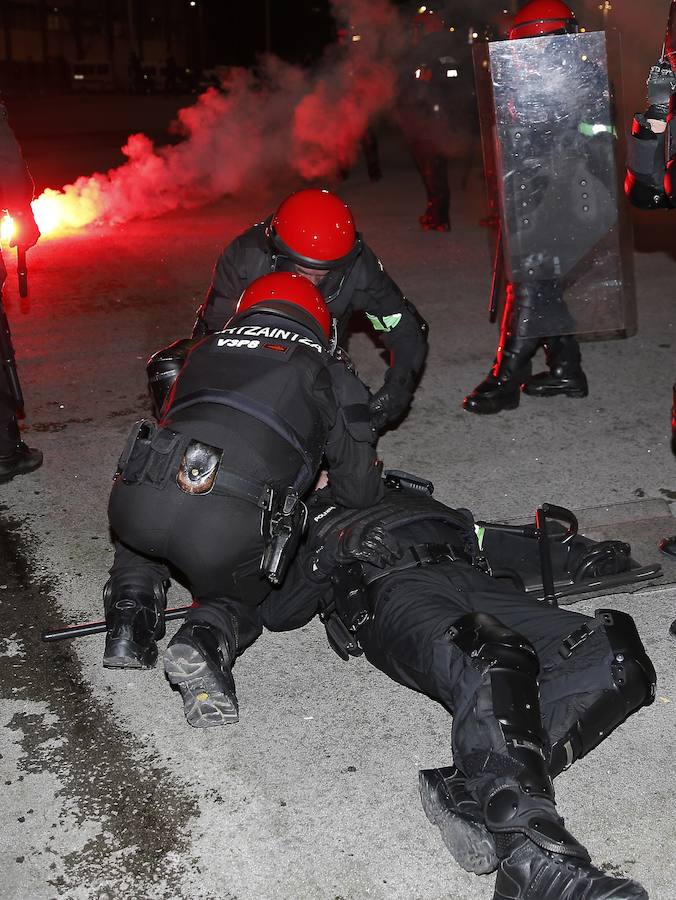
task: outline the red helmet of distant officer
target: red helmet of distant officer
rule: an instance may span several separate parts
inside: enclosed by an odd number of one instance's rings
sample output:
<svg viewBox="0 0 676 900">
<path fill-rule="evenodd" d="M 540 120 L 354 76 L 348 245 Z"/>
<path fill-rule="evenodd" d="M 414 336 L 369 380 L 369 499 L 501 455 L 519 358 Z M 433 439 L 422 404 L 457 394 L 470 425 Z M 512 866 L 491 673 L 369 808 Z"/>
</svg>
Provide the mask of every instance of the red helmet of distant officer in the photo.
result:
<svg viewBox="0 0 676 900">
<path fill-rule="evenodd" d="M 361 239 L 356 230 L 352 215 L 347 205 L 338 197 L 327 190 L 305 189 L 293 193 L 282 202 L 273 217 L 268 230 L 268 238 L 275 251 L 289 258 L 301 269 L 326 271 L 344 266 L 351 262 L 361 250 Z"/>
<path fill-rule="evenodd" d="M 276 315 L 289 319 L 307 327 L 316 335 L 326 342 L 330 342 L 332 337 L 332 318 L 327 305 L 318 289 L 304 276 L 286 272 L 278 272 L 262 276 L 251 283 L 243 292 L 237 304 L 233 318 L 240 318 L 243 314 L 264 313 Z"/>
<path fill-rule="evenodd" d="M 574 33 L 578 32 L 578 23 L 574 13 L 562 0 L 532 0 L 522 7 L 514 17 L 509 35 L 510 40 L 544 35 Z"/>
</svg>

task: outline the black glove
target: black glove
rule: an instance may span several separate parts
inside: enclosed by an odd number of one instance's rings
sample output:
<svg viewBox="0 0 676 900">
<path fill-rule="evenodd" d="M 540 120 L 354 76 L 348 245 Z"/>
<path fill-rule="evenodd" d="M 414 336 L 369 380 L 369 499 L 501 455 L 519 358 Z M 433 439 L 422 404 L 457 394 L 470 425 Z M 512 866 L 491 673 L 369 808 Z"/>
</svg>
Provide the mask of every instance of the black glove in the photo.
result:
<svg viewBox="0 0 676 900">
<path fill-rule="evenodd" d="M 649 105 L 645 117 L 665 121 L 669 110 L 670 99 L 676 90 L 676 74 L 669 63 L 661 61 L 651 67 L 647 81 L 647 99 Z"/>
<path fill-rule="evenodd" d="M 397 540 L 388 533 L 381 522 L 372 522 L 357 524 L 328 535 L 325 543 L 316 550 L 310 562 L 310 576 L 317 581 L 327 578 L 337 566 L 346 565 L 356 560 L 366 562 L 379 568 L 386 568 L 400 558 L 403 552 Z"/>
<path fill-rule="evenodd" d="M 388 422 L 398 419 L 405 411 L 410 403 L 412 394 L 412 378 L 396 374 L 392 375 L 390 370 L 382 387 L 371 396 L 369 403 L 372 424 L 378 430 L 382 430 Z"/>
</svg>

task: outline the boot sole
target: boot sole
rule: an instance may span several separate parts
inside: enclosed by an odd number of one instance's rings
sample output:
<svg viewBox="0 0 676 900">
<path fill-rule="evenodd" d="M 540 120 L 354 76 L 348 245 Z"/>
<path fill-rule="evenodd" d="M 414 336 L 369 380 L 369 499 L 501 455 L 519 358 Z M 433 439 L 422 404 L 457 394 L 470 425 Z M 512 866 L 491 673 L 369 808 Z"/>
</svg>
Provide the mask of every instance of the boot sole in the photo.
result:
<svg viewBox="0 0 676 900">
<path fill-rule="evenodd" d="M 529 385 L 525 385 L 522 392 L 529 396 L 537 398 L 539 397 L 543 398 L 557 396 L 567 396 L 573 398 L 584 398 L 588 396 L 588 389 L 580 388 L 543 388 L 529 389 Z"/>
<path fill-rule="evenodd" d="M 170 682 L 177 687 L 182 696 L 186 721 L 193 727 L 199 728 L 216 726 L 238 722 L 239 718 L 236 700 L 233 694 L 225 689 L 197 649 L 186 644 L 177 643 L 168 647 L 163 658 L 165 672 Z"/>
<path fill-rule="evenodd" d="M 111 668 L 151 669 L 155 667 L 157 659 L 157 647 L 154 643 L 153 647 L 143 648 L 128 639 L 107 639 L 103 660 L 103 667 Z"/>
<path fill-rule="evenodd" d="M 520 400 L 520 395 L 518 395 L 514 398 L 501 402 L 498 407 L 483 408 L 479 405 L 475 405 L 463 403 L 463 407 L 465 410 L 478 415 L 490 415 L 497 414 L 503 411 L 507 411 L 515 409 L 519 406 Z"/>
<path fill-rule="evenodd" d="M 422 807 L 429 821 L 439 828 L 443 842 L 456 861 L 465 871 L 480 875 L 494 872 L 499 865 L 493 840 L 485 826 L 465 818 L 459 814 L 451 812 L 440 804 L 434 786 L 421 778 L 419 784 Z"/>
</svg>

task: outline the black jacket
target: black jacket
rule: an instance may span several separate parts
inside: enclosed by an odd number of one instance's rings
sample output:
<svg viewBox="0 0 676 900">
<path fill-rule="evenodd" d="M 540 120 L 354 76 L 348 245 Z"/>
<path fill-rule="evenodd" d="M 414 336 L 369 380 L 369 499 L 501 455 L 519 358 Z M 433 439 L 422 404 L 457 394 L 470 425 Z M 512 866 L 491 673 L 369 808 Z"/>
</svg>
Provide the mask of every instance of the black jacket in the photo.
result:
<svg viewBox="0 0 676 900">
<path fill-rule="evenodd" d="M 424 363 L 427 349 L 426 324 L 387 273 L 371 249 L 365 245 L 353 264 L 344 269 L 331 272 L 319 286 L 334 317 L 338 320 L 340 332 L 344 334 L 352 311 L 364 311 L 376 332 L 390 352 L 390 369 L 385 381 L 394 381 L 407 391 L 409 400 Z M 221 329 L 231 316 L 242 292 L 254 279 L 273 271 L 294 270 L 291 261 L 274 253 L 265 235 L 269 219 L 252 227 L 234 240 L 223 252 L 216 263 L 212 283 L 197 318 L 194 334 L 201 335 Z"/>
<path fill-rule="evenodd" d="M 223 450 L 228 469 L 251 479 L 296 487 L 301 495 L 311 487 L 325 455 L 334 492 L 349 507 L 369 506 L 380 499 L 383 488 L 373 442 L 375 435 L 369 417 L 367 389 L 343 363 L 333 357 L 309 330 L 278 316 L 261 314 L 246 316 L 224 331 L 205 337 L 189 353 L 172 391 L 161 424 Z"/>
</svg>

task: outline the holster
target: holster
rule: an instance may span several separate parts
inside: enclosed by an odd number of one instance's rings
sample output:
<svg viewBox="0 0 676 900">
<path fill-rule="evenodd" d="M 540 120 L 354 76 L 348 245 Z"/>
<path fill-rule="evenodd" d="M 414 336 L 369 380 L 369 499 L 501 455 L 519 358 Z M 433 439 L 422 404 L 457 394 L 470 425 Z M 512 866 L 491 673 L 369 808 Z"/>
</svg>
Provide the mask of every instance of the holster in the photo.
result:
<svg viewBox="0 0 676 900">
<path fill-rule="evenodd" d="M 265 547 L 261 562 L 260 571 L 273 585 L 281 583 L 294 556 L 306 527 L 308 514 L 306 505 L 299 499 L 297 491 L 292 487 L 283 492 L 273 486 L 268 485 L 261 520 L 261 531 Z"/>
<path fill-rule="evenodd" d="M 358 562 L 338 567 L 331 576 L 331 591 L 321 597 L 319 616 L 325 627 L 330 645 L 342 659 L 348 660 L 350 656 L 359 656 L 364 652 L 359 646 L 355 636 L 359 628 L 371 619 L 371 614 L 366 588 L 364 584 L 362 567 Z"/>
</svg>

